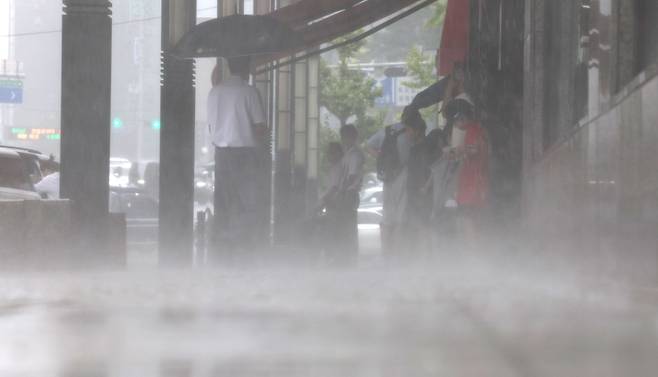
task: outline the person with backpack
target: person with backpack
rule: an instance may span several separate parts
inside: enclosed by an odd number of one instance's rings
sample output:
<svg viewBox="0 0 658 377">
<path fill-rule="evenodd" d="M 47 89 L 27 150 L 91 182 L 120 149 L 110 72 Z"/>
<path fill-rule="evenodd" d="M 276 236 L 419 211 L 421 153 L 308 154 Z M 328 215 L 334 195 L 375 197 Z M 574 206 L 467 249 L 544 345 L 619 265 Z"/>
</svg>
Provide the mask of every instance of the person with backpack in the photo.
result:
<svg viewBox="0 0 658 377">
<path fill-rule="evenodd" d="M 383 219 L 381 227 L 382 250 L 385 256 L 393 256 L 402 246 L 401 241 L 406 230 L 407 208 L 407 164 L 413 143 L 409 134 L 405 132 L 406 124 L 410 124 L 422 119 L 419 112 L 412 108 L 405 108 L 400 123 L 390 125 L 378 131 L 366 143 L 366 150 L 377 159 L 377 171 L 379 179 L 383 181 Z"/>
</svg>

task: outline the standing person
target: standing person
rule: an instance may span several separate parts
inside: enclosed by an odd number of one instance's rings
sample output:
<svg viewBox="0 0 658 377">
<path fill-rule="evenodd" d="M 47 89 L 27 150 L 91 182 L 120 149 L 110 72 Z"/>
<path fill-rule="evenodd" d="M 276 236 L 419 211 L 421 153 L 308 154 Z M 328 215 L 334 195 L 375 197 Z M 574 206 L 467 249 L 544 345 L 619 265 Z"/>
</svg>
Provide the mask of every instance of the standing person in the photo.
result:
<svg viewBox="0 0 658 377">
<path fill-rule="evenodd" d="M 450 245 L 450 241 L 455 232 L 453 224 L 454 220 L 454 208 L 447 207 L 446 204 L 450 199 L 454 197 L 456 189 L 456 174 L 459 164 L 448 152 L 449 144 L 446 130 L 434 129 L 428 138 L 434 145 L 432 160 L 430 167 L 430 175 L 427 184 L 424 189 L 431 197 L 431 212 L 429 217 L 430 231 L 431 249 L 436 252 L 441 249 L 445 249 Z"/>
<path fill-rule="evenodd" d="M 397 248 L 396 243 L 398 233 L 402 226 L 406 203 L 406 169 L 404 169 L 408 160 L 412 144 L 408 136 L 405 132 L 405 120 L 408 114 L 414 111 L 407 106 L 403 112 L 400 122 L 381 129 L 369 138 L 366 143 L 366 151 L 377 159 L 377 167 L 378 177 L 383 183 L 383 201 L 382 206 L 383 219 L 380 225 L 382 252 L 386 257 L 391 257 Z"/>
<path fill-rule="evenodd" d="M 340 215 L 339 196 L 343 175 L 343 160 L 344 154 L 342 145 L 337 142 L 330 142 L 327 148 L 326 158 L 330 166 L 326 184 L 326 190 L 321 194 L 320 202 L 315 212 L 315 216 L 309 232 L 318 244 L 308 245 L 314 249 L 323 251 L 325 259 L 330 260 L 335 258 L 339 249 L 336 242 L 337 232 L 340 232 Z"/>
<path fill-rule="evenodd" d="M 461 130 L 464 134 L 463 145 L 454 151 L 461 161 L 457 179 L 457 189 L 455 199 L 458 205 L 460 222 L 460 231 L 467 241 L 473 245 L 483 230 L 481 226 L 485 211 L 488 204 L 489 187 L 488 170 L 488 139 L 485 131 L 475 118 L 474 109 L 470 104 L 464 103 L 455 114 L 455 128 Z"/>
<path fill-rule="evenodd" d="M 386 127 L 380 130 L 369 139 L 366 144 L 367 151 L 377 159 L 378 173 L 383 181 L 383 220 L 381 226 L 382 253 L 387 256 L 392 256 L 404 246 L 401 242 L 400 237 L 405 228 L 407 200 L 407 164 L 413 143 L 408 133 L 405 132 L 406 124 L 415 122 L 422 119 L 417 109 L 406 107 L 403 112 L 401 122 Z"/>
<path fill-rule="evenodd" d="M 363 153 L 358 145 L 358 131 L 354 125 L 348 124 L 340 128 L 340 135 L 344 153 L 342 161 L 342 169 L 343 177 L 341 181 L 339 190 L 340 226 L 344 232 L 345 250 L 340 262 L 351 263 L 355 262 L 358 255 L 358 223 L 357 219 L 359 202 L 359 195 L 361 188 L 364 174 L 363 169 L 365 158 Z"/>
<path fill-rule="evenodd" d="M 429 201 L 424 188 L 429 177 L 430 155 L 430 146 L 425 135 L 427 127 L 423 119 L 419 117 L 413 121 L 408 121 L 405 125 L 405 131 L 413 144 L 410 153 L 407 165 L 407 203 L 406 220 L 407 226 L 404 235 L 408 249 L 414 256 L 418 256 L 423 245 L 423 231 L 429 219 L 430 213 L 428 203 Z"/>
<path fill-rule="evenodd" d="M 215 216 L 215 247 L 219 257 L 230 260 L 236 252 L 246 253 L 252 252 L 261 231 L 259 212 L 264 204 L 259 185 L 260 165 L 260 154 L 267 132 L 265 115 L 259 93 L 256 88 L 248 84 L 250 61 L 248 57 L 228 58 L 228 64 L 231 75 L 213 87 L 208 96 L 208 117 L 212 143 L 215 147 L 215 190 L 214 194 Z"/>
<path fill-rule="evenodd" d="M 342 182 L 344 165 L 343 162 L 344 154 L 342 145 L 337 142 L 332 142 L 328 144 L 326 155 L 327 160 L 330 166 L 328 179 L 326 184 L 327 188 L 322 195 L 320 201 L 320 209 L 325 209 L 335 211 L 337 205 L 338 195 L 341 188 L 340 186 Z"/>
</svg>

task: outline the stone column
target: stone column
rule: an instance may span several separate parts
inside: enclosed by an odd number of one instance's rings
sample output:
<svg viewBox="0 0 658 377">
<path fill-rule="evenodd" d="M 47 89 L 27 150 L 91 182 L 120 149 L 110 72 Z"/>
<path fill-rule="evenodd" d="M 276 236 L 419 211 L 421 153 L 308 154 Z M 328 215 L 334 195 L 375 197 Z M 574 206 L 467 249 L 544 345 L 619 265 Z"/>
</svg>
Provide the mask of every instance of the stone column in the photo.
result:
<svg viewBox="0 0 658 377">
<path fill-rule="evenodd" d="M 96 251 L 104 254 L 106 247 L 108 219 L 110 132 L 111 92 L 111 40 L 112 34 L 111 15 L 111 3 L 106 0 L 63 0 L 62 35 L 61 154 L 61 197 L 69 199 L 73 202 L 72 212 L 74 223 L 83 241 L 81 248 L 84 253 Z"/>
<path fill-rule="evenodd" d="M 295 72 L 295 64 L 290 64 L 274 70 L 274 94 L 275 98 L 274 107 L 274 120 L 273 125 L 275 138 L 274 153 L 274 168 L 273 219 L 274 223 L 273 230 L 273 239 L 275 244 L 288 244 L 294 231 L 292 219 L 300 215 L 297 211 L 296 202 L 300 194 L 295 192 L 295 172 L 296 168 L 295 153 L 295 136 L 296 130 L 295 117 L 296 105 L 295 90 L 296 81 Z M 276 9 L 295 4 L 299 0 L 278 0 Z"/>
<path fill-rule="evenodd" d="M 274 190 L 273 198 L 274 202 L 274 227 L 273 232 L 275 244 L 288 242 L 289 225 L 290 209 L 292 185 L 292 172 L 294 165 L 291 160 L 292 156 L 291 150 L 292 128 L 292 72 L 289 64 L 276 70 L 274 87 L 275 94 L 273 127 L 274 127 L 275 142 L 273 147 L 275 155 Z"/>
<path fill-rule="evenodd" d="M 169 51 L 183 35 L 196 24 L 196 0 L 162 0 L 162 67 L 160 151 L 159 252 L 160 264 L 164 266 L 185 266 L 191 264 L 193 257 L 194 149 L 195 100 L 194 73 L 194 61 L 178 59 L 170 55 Z"/>
<path fill-rule="evenodd" d="M 523 169 L 527 170 L 543 155 L 544 145 L 543 135 L 544 117 L 544 98 L 545 28 L 545 11 L 546 5 L 545 0 L 526 0 L 525 21 L 524 61 L 524 128 L 523 133 L 524 141 L 523 145 L 524 153 Z"/>
<path fill-rule="evenodd" d="M 291 151 L 293 155 L 292 159 L 293 165 L 292 187 L 293 191 L 294 199 L 292 203 L 293 215 L 290 219 L 305 213 L 306 201 L 307 167 L 307 109 L 308 105 L 307 100 L 307 60 L 301 60 L 293 64 L 293 78 L 292 95 L 293 99 L 292 130 L 293 134 Z"/>
<path fill-rule="evenodd" d="M 272 70 L 264 73 L 253 76 L 253 83 L 259 91 L 264 105 L 267 116 L 267 123 L 270 130 L 269 140 L 267 154 L 268 161 L 264 161 L 265 165 L 262 173 L 266 175 L 263 180 L 266 187 L 266 200 L 267 206 L 263 211 L 262 215 L 265 220 L 263 225 L 267 227 L 263 231 L 266 236 L 263 241 L 267 244 L 271 244 L 273 235 L 273 225 L 272 221 L 273 215 L 273 194 L 273 173 L 275 168 L 273 147 L 274 145 L 273 131 L 274 127 L 274 103 L 273 86 L 274 75 Z M 269 14 L 273 6 L 272 0 L 254 0 L 254 14 L 260 15 Z"/>
<path fill-rule="evenodd" d="M 315 56 L 308 59 L 307 78 L 307 141 L 306 146 L 307 150 L 306 155 L 307 177 L 306 191 L 307 209 L 313 208 L 317 205 L 319 198 L 319 188 L 318 175 L 320 155 L 323 151 L 319 151 L 319 139 L 320 117 L 319 93 L 320 77 L 319 73 L 320 63 L 320 56 Z"/>
</svg>

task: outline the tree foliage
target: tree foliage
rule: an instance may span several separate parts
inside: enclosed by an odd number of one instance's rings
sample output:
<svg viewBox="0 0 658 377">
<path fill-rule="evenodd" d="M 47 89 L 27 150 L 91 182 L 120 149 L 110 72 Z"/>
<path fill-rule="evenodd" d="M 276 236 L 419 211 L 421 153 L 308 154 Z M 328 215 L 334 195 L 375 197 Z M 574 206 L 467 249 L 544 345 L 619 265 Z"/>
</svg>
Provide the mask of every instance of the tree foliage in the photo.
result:
<svg viewBox="0 0 658 377">
<path fill-rule="evenodd" d="M 435 72 L 435 65 L 432 56 L 424 53 L 419 47 L 413 46 L 409 52 L 406 62 L 408 75 L 413 79 L 410 81 L 406 81 L 404 85 L 413 89 L 423 89 L 434 83 L 437 78 Z"/>
<path fill-rule="evenodd" d="M 426 22 L 425 27 L 428 28 L 437 28 L 442 26 L 443 24 L 447 7 L 447 0 L 438 0 L 431 6 L 432 10 L 432 17 Z"/>
<path fill-rule="evenodd" d="M 415 45 L 421 46 L 426 50 L 436 50 L 439 44 L 441 21 L 429 22 L 428 20 L 434 19 L 437 12 L 437 5 L 431 5 L 379 31 L 373 35 L 367 38 L 367 43 L 368 51 L 361 53 L 365 61 L 386 62 L 397 62 L 404 61 L 410 46 Z"/>
<path fill-rule="evenodd" d="M 319 171 L 320 183 L 323 189 L 327 189 L 327 184 L 326 179 L 328 178 L 330 169 L 331 167 L 329 162 L 327 159 L 327 152 L 329 144 L 333 142 L 340 142 L 340 138 L 337 131 L 323 124 L 320 126 L 319 133 L 319 145 L 320 149 L 319 151 L 321 155 L 320 162 Z"/>
<path fill-rule="evenodd" d="M 407 68 L 407 74 L 412 79 L 403 83 L 404 86 L 414 89 L 423 90 L 436 82 L 437 78 L 435 71 L 435 64 L 432 55 L 424 54 L 421 48 L 414 46 L 410 50 L 406 60 Z M 434 124 L 438 121 L 437 108 L 435 105 L 426 109 L 421 110 L 421 114 L 428 124 Z"/>
<path fill-rule="evenodd" d="M 349 69 L 349 64 L 363 47 L 364 41 L 341 47 L 338 51 L 339 59 L 338 67 L 331 68 L 322 60 L 320 69 L 321 77 L 320 103 L 339 120 L 341 125 L 345 125 L 350 117 L 354 116 L 358 119 L 364 118 L 369 108 L 373 106 L 376 98 L 381 97 L 381 90 L 376 87 L 376 81 L 358 69 Z"/>
</svg>

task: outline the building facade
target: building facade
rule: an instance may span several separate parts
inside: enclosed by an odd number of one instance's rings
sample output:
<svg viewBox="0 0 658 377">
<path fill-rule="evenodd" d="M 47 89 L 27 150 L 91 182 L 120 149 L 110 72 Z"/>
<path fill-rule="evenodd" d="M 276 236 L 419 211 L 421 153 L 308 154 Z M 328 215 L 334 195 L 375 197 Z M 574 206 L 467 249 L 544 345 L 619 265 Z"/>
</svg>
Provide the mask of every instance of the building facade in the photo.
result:
<svg viewBox="0 0 658 377">
<path fill-rule="evenodd" d="M 489 1 L 471 1 L 468 66 L 470 92 L 474 94 L 483 123 L 489 132 L 493 148 L 492 183 L 495 205 L 519 209 L 512 211 L 531 242 L 544 254 L 593 274 L 630 277 L 635 280 L 654 283 L 658 280 L 658 159 L 654 153 L 658 141 L 658 46 L 658 3 L 650 0 L 493 0 Z"/>
<path fill-rule="evenodd" d="M 555 1 L 527 0 L 525 4 L 524 137 L 524 210 L 528 226 L 542 232 L 546 252 L 570 251 L 590 270 L 613 274 L 633 271 L 633 278 L 646 282 L 658 281 L 658 237 L 658 159 L 655 153 L 658 137 L 658 81 L 656 65 L 658 61 L 658 3 L 651 0 L 601 0 Z"/>
</svg>

